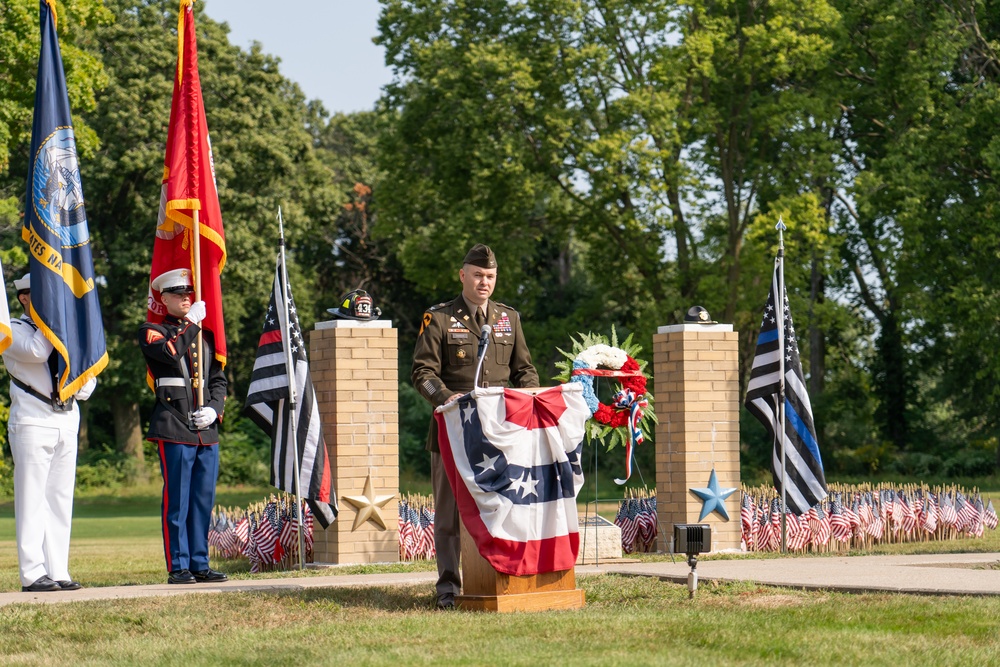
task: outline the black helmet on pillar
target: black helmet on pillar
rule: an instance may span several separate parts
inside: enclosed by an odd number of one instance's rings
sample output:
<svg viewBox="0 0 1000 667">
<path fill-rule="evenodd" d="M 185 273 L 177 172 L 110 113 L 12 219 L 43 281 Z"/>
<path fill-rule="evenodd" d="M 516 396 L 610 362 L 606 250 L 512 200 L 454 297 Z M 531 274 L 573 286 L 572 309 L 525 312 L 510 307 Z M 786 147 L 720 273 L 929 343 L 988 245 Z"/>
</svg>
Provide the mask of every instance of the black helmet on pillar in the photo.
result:
<svg viewBox="0 0 1000 667">
<path fill-rule="evenodd" d="M 373 305 L 373 301 L 366 291 L 358 289 L 350 292 L 342 297 L 339 304 L 336 308 L 327 309 L 327 312 L 338 318 L 363 321 L 378 319 L 381 314 L 381 310 Z"/>
</svg>

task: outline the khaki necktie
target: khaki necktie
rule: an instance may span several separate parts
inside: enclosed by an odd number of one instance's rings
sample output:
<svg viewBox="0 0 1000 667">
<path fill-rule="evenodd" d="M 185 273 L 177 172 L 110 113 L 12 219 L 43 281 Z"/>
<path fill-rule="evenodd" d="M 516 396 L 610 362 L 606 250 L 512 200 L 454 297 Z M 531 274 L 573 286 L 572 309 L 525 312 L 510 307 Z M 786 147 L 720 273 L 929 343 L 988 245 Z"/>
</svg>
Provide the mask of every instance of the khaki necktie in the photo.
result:
<svg viewBox="0 0 1000 667">
<path fill-rule="evenodd" d="M 484 312 L 482 308 L 477 308 L 476 317 L 475 315 L 475 320 L 481 331 L 482 327 L 486 324 L 486 318 Z"/>
</svg>

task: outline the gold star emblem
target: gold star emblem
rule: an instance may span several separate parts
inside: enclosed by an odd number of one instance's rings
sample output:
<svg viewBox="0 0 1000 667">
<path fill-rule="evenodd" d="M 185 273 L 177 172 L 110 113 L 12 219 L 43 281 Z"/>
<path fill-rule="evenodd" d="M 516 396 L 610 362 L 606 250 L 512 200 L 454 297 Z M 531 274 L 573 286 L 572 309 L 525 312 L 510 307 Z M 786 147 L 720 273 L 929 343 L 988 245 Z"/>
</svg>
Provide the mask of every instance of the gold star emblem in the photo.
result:
<svg viewBox="0 0 1000 667">
<path fill-rule="evenodd" d="M 353 533 L 369 519 L 384 531 L 387 527 L 378 510 L 390 502 L 396 495 L 377 496 L 374 492 L 370 474 L 366 479 L 362 496 L 343 496 L 343 499 L 356 508 L 357 512 L 352 529 Z"/>
</svg>

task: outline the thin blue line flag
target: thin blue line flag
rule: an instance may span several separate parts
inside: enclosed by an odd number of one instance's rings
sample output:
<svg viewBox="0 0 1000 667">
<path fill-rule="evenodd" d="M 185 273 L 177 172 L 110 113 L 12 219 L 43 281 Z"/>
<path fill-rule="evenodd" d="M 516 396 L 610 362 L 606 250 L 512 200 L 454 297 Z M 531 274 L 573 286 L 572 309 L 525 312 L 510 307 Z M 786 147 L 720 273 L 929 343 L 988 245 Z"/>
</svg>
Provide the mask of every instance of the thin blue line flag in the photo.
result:
<svg viewBox="0 0 1000 667">
<path fill-rule="evenodd" d="M 810 400 L 806 388 L 786 292 L 782 295 L 781 312 L 776 311 L 779 267 L 776 262 L 771 288 L 764 312 L 746 397 L 746 407 L 766 427 L 774 442 L 771 466 L 775 488 L 781 489 L 781 439 L 777 437 L 779 417 L 779 396 L 780 358 L 784 356 L 785 394 L 785 457 L 787 505 L 797 516 L 805 513 L 828 495 L 827 487 L 814 424 Z M 784 341 L 779 340 L 777 321 L 778 316 L 783 316 Z"/>
<path fill-rule="evenodd" d="M 33 126 L 27 182 L 26 209 L 22 237 L 28 245 L 31 280 L 31 317 L 54 347 L 57 357 L 56 382 L 60 400 L 67 400 L 107 366 L 108 359 L 96 284 L 76 146 L 56 26 L 56 15 L 50 0 L 40 2 L 41 47 L 38 68 Z"/>
</svg>

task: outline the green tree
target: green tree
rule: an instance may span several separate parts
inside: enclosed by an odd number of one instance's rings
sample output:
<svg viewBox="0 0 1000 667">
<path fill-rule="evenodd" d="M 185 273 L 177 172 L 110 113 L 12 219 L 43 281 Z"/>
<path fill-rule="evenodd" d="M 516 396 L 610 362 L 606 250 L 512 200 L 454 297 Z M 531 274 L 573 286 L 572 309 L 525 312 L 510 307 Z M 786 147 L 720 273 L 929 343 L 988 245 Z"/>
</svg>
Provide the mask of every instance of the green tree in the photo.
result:
<svg viewBox="0 0 1000 667">
<path fill-rule="evenodd" d="M 814 111 L 807 82 L 825 67 L 837 14 L 824 2 L 758 5 L 543 1 L 515 3 L 485 1 L 436 4 L 391 0 L 382 15 L 379 37 L 398 76 L 385 101 L 396 113 L 382 156 L 393 187 L 383 198 L 383 222 L 397 232 L 407 274 L 424 289 L 438 289 L 444 273 L 418 261 L 427 256 L 456 257 L 470 237 L 493 239 L 509 256 L 537 258 L 542 235 L 559 249 L 582 257 L 588 280 L 610 295 L 603 312 L 632 325 L 677 317 L 692 300 L 708 295 L 729 322 L 739 309 L 741 253 L 747 229 L 761 209 L 760 192 L 774 193 L 783 165 L 781 151 Z M 699 282 L 716 270 L 716 261 L 723 266 L 707 290 Z M 517 282 L 521 294 L 531 286 Z"/>
<path fill-rule="evenodd" d="M 932 4 L 892 1 L 842 3 L 844 33 L 831 67 L 840 81 L 839 97 L 842 114 L 836 130 L 846 182 L 836 194 L 838 231 L 844 235 L 843 258 L 855 281 L 851 294 L 879 323 L 872 374 L 879 431 L 898 450 L 933 451 L 943 443 L 953 448 L 973 433 L 996 443 L 999 369 L 990 351 L 989 337 L 995 337 L 998 313 L 994 275 L 998 246 L 994 167 L 997 144 L 998 61 L 993 45 L 981 36 L 996 21 L 986 5 L 961 1 Z"/>
<path fill-rule="evenodd" d="M 12 150 L 22 149 L 16 165 L 26 164 L 28 142 L 30 138 L 40 40 L 39 19 L 39 2 L 35 0 L 0 0 L 0 109 L 0 176 L 9 169 Z M 60 44 L 71 108 L 76 115 L 95 106 L 95 93 L 107 84 L 107 77 L 98 58 L 79 47 L 78 41 L 91 31 L 111 20 L 111 14 L 100 0 L 74 0 L 57 3 Z M 81 156 L 89 156 L 99 143 L 93 129 L 75 115 L 74 131 Z M 4 197 L 12 194 L 0 192 Z"/>
</svg>

